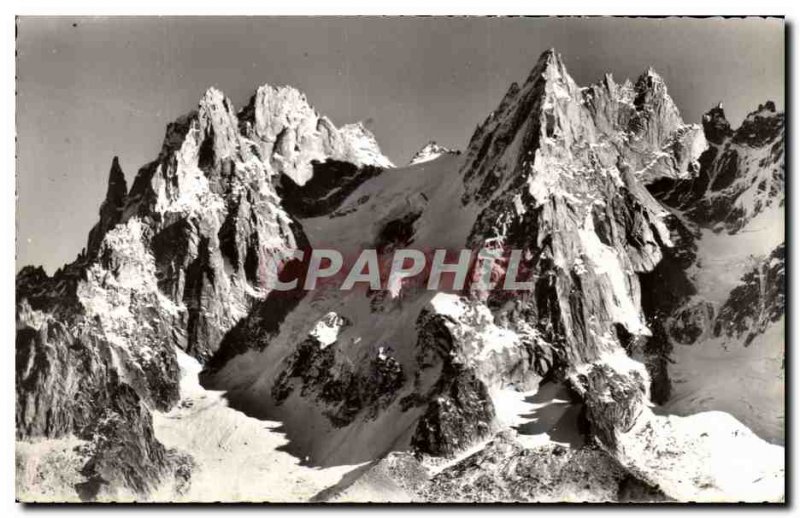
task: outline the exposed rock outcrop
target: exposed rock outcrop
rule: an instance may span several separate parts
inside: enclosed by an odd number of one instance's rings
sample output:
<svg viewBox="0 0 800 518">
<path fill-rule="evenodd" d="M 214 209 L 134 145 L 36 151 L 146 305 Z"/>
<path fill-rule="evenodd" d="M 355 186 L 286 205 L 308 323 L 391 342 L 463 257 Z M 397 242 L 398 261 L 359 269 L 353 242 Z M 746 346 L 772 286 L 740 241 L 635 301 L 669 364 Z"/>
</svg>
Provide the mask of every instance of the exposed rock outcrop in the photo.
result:
<svg viewBox="0 0 800 518">
<path fill-rule="evenodd" d="M 527 449 L 516 442 L 512 432 L 497 435 L 484 449 L 436 475 L 420 491 L 426 501 L 439 502 L 469 502 L 482 501 L 512 503 L 543 502 L 655 502 L 671 500 L 657 489 L 633 477 L 608 454 L 600 448 L 588 446 L 575 450 L 556 445 L 533 450 Z"/>
<path fill-rule="evenodd" d="M 259 88 L 248 104 L 242 111 L 239 118 L 244 136 L 252 141 L 258 151 L 259 157 L 277 171 L 286 175 L 301 186 L 313 176 L 312 162 L 330 159 L 352 163 L 357 166 L 393 167 L 392 163 L 382 154 L 374 137 L 361 123 L 347 125 L 337 129 L 327 117 L 321 116 L 309 104 L 304 94 L 294 88 L 286 86 L 278 87 L 266 85 Z"/>
<path fill-rule="evenodd" d="M 138 239 L 141 226 L 136 219 L 109 231 L 102 242 L 97 262 L 84 267 L 79 281 L 63 283 L 58 272 L 53 279 L 39 277 L 35 283 L 22 271 L 18 279 L 16 366 L 17 378 L 17 438 L 74 436 L 89 442 L 83 473 L 86 479 L 78 490 L 82 498 L 113 497 L 121 490 L 143 497 L 170 474 L 173 458 L 153 437 L 150 409 L 167 409 L 178 400 L 177 367 L 174 350 L 163 338 L 172 334 L 172 305 L 157 290 L 151 257 L 145 253 Z M 57 300 L 36 298 L 35 291 L 50 283 L 66 284 L 69 293 Z"/>
<path fill-rule="evenodd" d="M 362 470 L 358 470 L 340 484 L 318 495 L 317 500 L 331 502 L 358 502 L 368 500 L 372 494 L 396 502 L 466 503 L 482 502 L 505 503 L 632 502 L 662 502 L 671 500 L 658 489 L 632 476 L 606 452 L 594 445 L 588 445 L 578 449 L 571 449 L 557 444 L 534 449 L 526 448 L 519 443 L 515 432 L 508 430 L 498 434 L 481 450 L 438 472 L 431 473 L 423 464 L 409 454 L 394 453 Z"/>
<path fill-rule="evenodd" d="M 318 217 L 332 213 L 355 189 L 365 181 L 380 174 L 382 169 L 372 166 L 359 167 L 349 162 L 344 162 L 329 160 L 323 163 L 312 163 L 313 177 L 301 186 L 291 180 L 281 182 L 278 191 L 281 197 L 283 206 L 289 213 L 298 218 Z"/>
<path fill-rule="evenodd" d="M 744 345 L 748 346 L 758 334 L 762 334 L 768 325 L 779 320 L 785 314 L 785 291 L 786 287 L 785 266 L 785 244 L 781 244 L 742 278 L 741 284 L 732 290 L 729 297 L 720 309 L 714 324 L 714 335 L 740 336 L 746 335 Z"/>
<path fill-rule="evenodd" d="M 109 175 L 108 185 L 106 197 L 101 205 L 100 212 L 100 220 L 90 232 L 86 252 L 87 256 L 92 257 L 96 254 L 100 247 L 105 234 L 117 224 L 120 220 L 126 199 L 127 191 L 127 185 L 124 174 L 119 164 L 118 157 L 114 157 L 112 163 Z"/>
<path fill-rule="evenodd" d="M 641 171 L 635 172 L 630 164 L 645 164 L 641 157 L 660 152 L 660 147 L 684 128 L 662 81 L 651 69 L 635 85 L 618 87 L 608 75 L 601 84 L 581 90 L 570 77 L 556 53 L 545 53 L 523 87 L 511 89 L 498 110 L 475 132 L 463 171 L 467 188 L 483 207 L 470 236 L 470 245 L 524 250 L 523 271 L 535 284 L 534 291 L 503 298 L 503 291 L 489 297 L 486 303 L 511 323 L 523 319 L 554 349 L 555 370 L 563 371 L 593 360 L 630 342 L 647 340 L 653 333 L 642 310 L 640 277 L 653 270 L 673 245 L 665 220 L 668 214 L 640 184 Z M 685 174 L 674 160 L 667 175 L 674 177 Z M 649 362 L 655 370 L 664 366 Z"/>
<path fill-rule="evenodd" d="M 733 131 L 725 118 L 724 112 L 719 105 L 703 116 L 703 127 L 710 145 L 700 158 L 701 169 L 696 174 L 684 179 L 661 178 L 650 186 L 651 191 L 663 202 L 680 210 L 699 225 L 732 234 L 738 232 L 759 214 L 771 207 L 775 208 L 782 207 L 784 202 L 785 163 L 784 152 L 784 114 L 776 111 L 774 103 L 769 101 L 747 116 L 740 127 Z"/>
</svg>

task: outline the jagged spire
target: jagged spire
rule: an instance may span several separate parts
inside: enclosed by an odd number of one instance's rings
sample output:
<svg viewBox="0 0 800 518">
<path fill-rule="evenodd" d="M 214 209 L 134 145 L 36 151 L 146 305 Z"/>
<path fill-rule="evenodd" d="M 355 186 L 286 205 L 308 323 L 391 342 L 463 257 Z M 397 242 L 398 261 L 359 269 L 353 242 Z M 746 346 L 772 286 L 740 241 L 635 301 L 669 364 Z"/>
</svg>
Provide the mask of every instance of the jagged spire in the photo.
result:
<svg viewBox="0 0 800 518">
<path fill-rule="evenodd" d="M 661 79 L 660 73 L 659 75 L 652 65 L 647 67 L 648 68 L 644 75 L 650 77 L 658 79 Z"/>
<path fill-rule="evenodd" d="M 538 62 L 544 65 L 551 66 L 564 67 L 563 55 L 554 48 L 552 47 L 544 51 L 539 57 Z"/>
<path fill-rule="evenodd" d="M 127 194 L 127 185 L 124 173 L 120 167 L 118 156 L 114 156 L 109 173 L 109 177 L 107 191 L 105 200 L 107 204 L 110 204 L 116 207 L 120 206 Z"/>
<path fill-rule="evenodd" d="M 119 163 L 118 157 L 114 155 L 109 173 L 108 185 L 105 199 L 100 208 L 99 214 L 100 218 L 98 222 L 92 229 L 89 234 L 87 246 L 87 255 L 91 258 L 99 249 L 105 234 L 119 222 L 121 218 L 127 195 L 127 185 L 124 173 Z"/>
<path fill-rule="evenodd" d="M 638 77 L 635 86 L 635 90 L 640 97 L 659 96 L 666 96 L 667 92 L 666 83 L 660 74 L 650 65 L 647 70 Z"/>
<path fill-rule="evenodd" d="M 634 86 L 634 93 L 633 104 L 638 114 L 650 114 L 644 117 L 638 117 L 634 119 L 637 133 L 644 131 L 652 144 L 660 146 L 671 133 L 684 124 L 677 106 L 669 95 L 666 83 L 651 65 L 638 79 Z"/>
<path fill-rule="evenodd" d="M 549 48 L 540 55 L 527 78 L 525 85 L 529 85 L 538 82 L 543 76 L 547 81 L 561 77 L 569 77 L 565 66 L 559 53 L 553 48 Z"/>
<path fill-rule="evenodd" d="M 555 48 L 551 47 L 542 53 L 539 60 L 548 63 L 556 63 L 560 60 L 560 55 L 556 52 Z"/>
</svg>

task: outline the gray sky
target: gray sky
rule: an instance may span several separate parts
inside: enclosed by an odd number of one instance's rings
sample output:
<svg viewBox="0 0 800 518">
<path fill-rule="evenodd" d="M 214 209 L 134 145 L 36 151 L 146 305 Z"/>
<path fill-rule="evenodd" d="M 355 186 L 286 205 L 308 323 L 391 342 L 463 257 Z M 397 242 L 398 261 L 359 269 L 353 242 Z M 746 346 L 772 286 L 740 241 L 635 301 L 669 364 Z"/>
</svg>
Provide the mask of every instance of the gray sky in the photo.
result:
<svg viewBox="0 0 800 518">
<path fill-rule="evenodd" d="M 104 195 L 112 157 L 118 154 L 129 184 L 139 167 L 157 156 L 166 124 L 194 107 L 207 86 L 217 86 L 240 108 L 260 84 L 293 84 L 305 92 L 313 105 L 338 125 L 363 120 L 375 134 L 384 153 L 398 165 L 406 163 L 414 152 L 430 139 L 463 150 L 476 126 L 497 105 L 511 82 L 524 80 L 541 51 L 553 46 L 561 53 L 572 76 L 581 86 L 599 80 L 604 72 L 612 72 L 617 79 L 634 78 L 652 64 L 663 77 L 686 121 L 698 123 L 703 112 L 721 100 L 734 126 L 761 102 L 772 99 L 784 109 L 784 39 L 783 20 L 539 18 L 133 18 L 23 18 L 19 19 L 17 41 L 17 240 L 18 268 L 26 264 L 43 264 L 49 272 L 74 258 L 83 246 Z"/>
</svg>

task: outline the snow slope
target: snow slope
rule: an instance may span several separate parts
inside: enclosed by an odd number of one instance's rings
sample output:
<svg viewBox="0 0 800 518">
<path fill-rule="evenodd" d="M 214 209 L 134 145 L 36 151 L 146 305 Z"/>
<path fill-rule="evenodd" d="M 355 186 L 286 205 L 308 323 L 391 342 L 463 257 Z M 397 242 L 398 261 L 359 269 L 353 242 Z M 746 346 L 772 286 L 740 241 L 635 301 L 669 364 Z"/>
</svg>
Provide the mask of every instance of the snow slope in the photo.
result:
<svg viewBox="0 0 800 518">
<path fill-rule="evenodd" d="M 442 155 L 432 160 L 396 169 L 387 170 L 377 177 L 364 183 L 347 197 L 333 215 L 302 220 L 303 229 L 316 248 L 335 245 L 339 251 L 358 251 L 372 244 L 382 224 L 411 212 L 424 212 L 421 221 L 415 226 L 423 232 L 415 235 L 414 244 L 416 249 L 435 246 L 442 248 L 462 248 L 474 219 L 474 209 L 455 203 L 459 198 L 463 189 L 459 172 L 464 158 L 456 155 Z M 464 215 L 452 211 L 464 210 Z"/>
<path fill-rule="evenodd" d="M 181 402 L 168 413 L 157 412 L 153 414 L 156 437 L 166 446 L 191 454 L 195 463 L 188 492 L 179 495 L 167 491 L 154 495 L 154 501 L 183 502 L 296 502 L 307 501 L 320 491 L 338 482 L 344 474 L 357 467 L 342 465 L 334 468 L 322 469 L 304 466 L 300 459 L 282 450 L 288 442 L 281 430 L 281 423 L 251 418 L 229 407 L 223 392 L 203 390 L 196 378 L 202 366 L 193 358 L 178 350 L 181 373 Z"/>
<path fill-rule="evenodd" d="M 673 395 L 663 407 L 663 411 L 683 415 L 712 410 L 728 412 L 740 420 L 763 438 L 777 444 L 784 443 L 785 382 L 783 374 L 785 323 L 782 317 L 778 322 L 770 323 L 765 332 L 757 336 L 752 343 L 745 344 L 745 337 L 714 336 L 708 328 L 697 341 L 688 345 L 675 342 L 669 371 L 673 384 Z M 689 273 L 698 292 L 686 305 L 709 302 L 717 313 L 735 287 L 740 283 L 743 275 L 785 240 L 784 213 L 782 208 L 772 206 L 754 218 L 736 234 L 716 233 L 704 228 L 697 243 L 697 260 Z"/>
<path fill-rule="evenodd" d="M 689 272 L 693 282 L 698 290 L 697 298 L 716 304 L 722 304 L 733 288 L 737 285 L 744 274 L 760 259 L 764 258 L 777 246 L 785 241 L 785 213 L 783 207 L 779 207 L 775 204 L 759 214 L 737 233 L 715 232 L 706 228 L 701 229 L 701 238 L 696 241 L 697 249 L 697 260 L 695 265 Z"/>
<path fill-rule="evenodd" d="M 782 502 L 785 494 L 785 448 L 767 443 L 730 415 L 723 412 L 703 412 L 684 417 L 676 416 L 646 416 L 637 420 L 636 426 L 622 437 L 618 457 L 624 466 L 628 466 L 676 500 L 687 502 Z"/>
<path fill-rule="evenodd" d="M 765 333 L 758 335 L 749 346 L 745 347 L 742 340 L 732 340 L 726 337 L 714 337 L 689 345 L 676 345 L 670 370 L 673 383 L 673 396 L 663 407 L 663 411 L 680 415 L 689 415 L 706 410 L 717 410 L 726 412 L 738 418 L 759 436 L 775 444 L 784 444 L 785 416 L 785 383 L 782 366 L 784 355 L 785 322 L 783 318 L 778 322 L 770 325 Z"/>
</svg>

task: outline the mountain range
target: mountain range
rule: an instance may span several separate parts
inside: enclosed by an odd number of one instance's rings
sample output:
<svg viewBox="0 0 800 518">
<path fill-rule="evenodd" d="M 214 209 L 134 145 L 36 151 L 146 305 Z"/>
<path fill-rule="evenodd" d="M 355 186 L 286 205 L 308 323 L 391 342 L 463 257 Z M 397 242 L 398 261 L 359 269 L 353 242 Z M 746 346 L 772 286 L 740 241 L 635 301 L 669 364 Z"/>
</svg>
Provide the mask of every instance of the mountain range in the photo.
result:
<svg viewBox="0 0 800 518">
<path fill-rule="evenodd" d="M 617 82 L 610 74 L 586 88 L 574 83 L 557 51 L 544 51 L 523 83 L 511 85 L 495 110 L 478 125 L 462 153 L 429 141 L 404 167 L 394 166 L 362 123 L 337 127 L 293 87 L 261 86 L 239 111 L 217 88 L 206 91 L 195 110 L 169 124 L 157 158 L 138 169 L 129 187 L 118 157 L 111 162 L 107 193 L 81 254 L 50 277 L 41 267 L 25 266 L 16 276 L 16 392 L 17 496 L 22 501 L 360 502 L 543 502 L 780 501 L 784 500 L 785 117 L 767 100 L 733 129 L 720 105 L 709 110 L 698 124 L 686 124 L 657 72 L 650 68 L 634 81 Z M 335 249 L 346 255 L 374 248 L 381 257 L 405 250 L 521 250 L 522 270 L 535 288 L 525 294 L 501 289 L 507 263 L 497 262 L 485 290 L 429 290 L 410 283 L 391 289 L 272 291 L 278 272 L 264 266 L 277 259 L 287 272 L 303 269 L 294 250 Z"/>
</svg>

